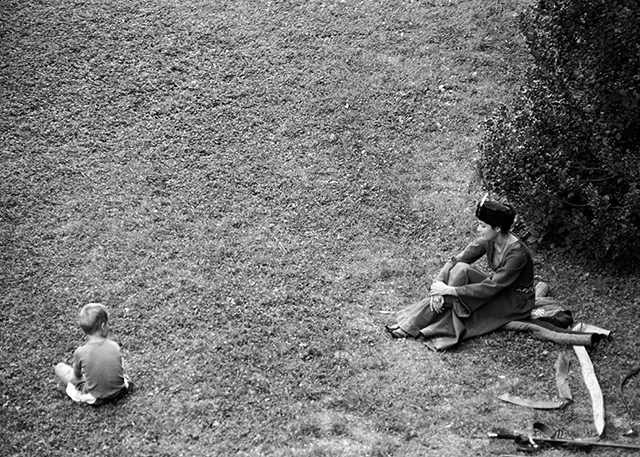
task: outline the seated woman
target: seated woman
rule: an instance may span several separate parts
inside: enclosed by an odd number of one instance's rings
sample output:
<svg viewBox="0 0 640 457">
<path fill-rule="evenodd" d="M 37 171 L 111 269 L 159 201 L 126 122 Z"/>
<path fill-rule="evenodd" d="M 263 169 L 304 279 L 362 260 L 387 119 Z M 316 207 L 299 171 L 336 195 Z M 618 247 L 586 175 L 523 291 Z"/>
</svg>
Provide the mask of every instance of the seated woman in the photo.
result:
<svg viewBox="0 0 640 457">
<path fill-rule="evenodd" d="M 476 213 L 479 237 L 444 265 L 431 287 L 429 296 L 396 312 L 397 325 L 387 326 L 393 337 L 399 338 L 424 336 L 430 349 L 438 350 L 450 348 L 464 340 L 494 331 L 511 321 L 528 318 L 534 306 L 535 301 L 533 260 L 529 251 L 522 241 L 510 232 L 515 216 L 513 207 L 493 201 L 486 201 L 486 197 L 477 206 Z M 491 274 L 487 275 L 474 268 L 472 264 L 486 255 Z"/>
</svg>

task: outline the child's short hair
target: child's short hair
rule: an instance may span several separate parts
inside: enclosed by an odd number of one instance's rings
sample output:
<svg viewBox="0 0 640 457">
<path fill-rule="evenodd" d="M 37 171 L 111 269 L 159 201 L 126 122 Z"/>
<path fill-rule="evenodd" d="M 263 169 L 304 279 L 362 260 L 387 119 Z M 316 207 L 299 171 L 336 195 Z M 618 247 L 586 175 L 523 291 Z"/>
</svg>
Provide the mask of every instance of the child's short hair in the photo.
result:
<svg viewBox="0 0 640 457">
<path fill-rule="evenodd" d="M 89 335 L 99 332 L 102 326 L 108 322 L 108 314 L 105 306 L 99 303 L 89 303 L 82 308 L 79 314 L 79 324 L 85 334 Z"/>
</svg>

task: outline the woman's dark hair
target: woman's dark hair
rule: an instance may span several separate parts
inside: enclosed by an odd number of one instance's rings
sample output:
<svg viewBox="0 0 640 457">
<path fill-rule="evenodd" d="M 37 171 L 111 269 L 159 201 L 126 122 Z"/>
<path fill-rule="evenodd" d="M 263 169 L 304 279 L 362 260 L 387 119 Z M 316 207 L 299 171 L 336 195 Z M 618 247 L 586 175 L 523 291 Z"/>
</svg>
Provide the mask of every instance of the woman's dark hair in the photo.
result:
<svg viewBox="0 0 640 457">
<path fill-rule="evenodd" d="M 482 201 L 478 203 L 476 210 L 476 217 L 480 220 L 494 227 L 498 227 L 505 233 L 509 232 L 515 220 L 516 214 L 512 205 L 486 200 L 486 196 Z"/>
</svg>

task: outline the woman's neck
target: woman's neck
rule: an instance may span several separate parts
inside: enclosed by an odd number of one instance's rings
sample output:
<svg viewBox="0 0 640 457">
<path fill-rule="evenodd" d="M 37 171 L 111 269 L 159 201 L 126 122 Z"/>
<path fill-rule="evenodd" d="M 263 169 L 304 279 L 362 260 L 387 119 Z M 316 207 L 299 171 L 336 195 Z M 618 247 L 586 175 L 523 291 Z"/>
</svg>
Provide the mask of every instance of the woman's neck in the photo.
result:
<svg viewBox="0 0 640 457">
<path fill-rule="evenodd" d="M 498 251 L 503 251 L 508 245 L 510 241 L 511 235 L 508 231 L 506 234 L 500 233 L 496 238 L 494 241 L 495 246 Z"/>
</svg>

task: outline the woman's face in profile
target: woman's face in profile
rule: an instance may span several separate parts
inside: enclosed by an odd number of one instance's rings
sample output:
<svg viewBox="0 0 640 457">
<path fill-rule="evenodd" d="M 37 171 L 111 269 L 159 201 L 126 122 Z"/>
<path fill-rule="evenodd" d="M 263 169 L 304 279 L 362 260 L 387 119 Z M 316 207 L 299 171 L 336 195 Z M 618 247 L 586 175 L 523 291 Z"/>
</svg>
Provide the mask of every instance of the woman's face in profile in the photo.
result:
<svg viewBox="0 0 640 457">
<path fill-rule="evenodd" d="M 484 239 L 490 240 L 494 240 L 499 232 L 498 228 L 495 229 L 490 225 L 478 219 L 478 226 L 477 230 L 479 235 Z"/>
</svg>

